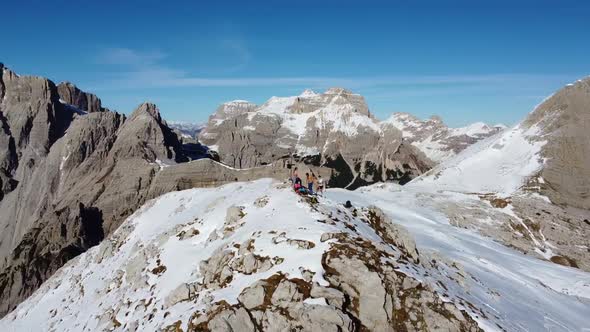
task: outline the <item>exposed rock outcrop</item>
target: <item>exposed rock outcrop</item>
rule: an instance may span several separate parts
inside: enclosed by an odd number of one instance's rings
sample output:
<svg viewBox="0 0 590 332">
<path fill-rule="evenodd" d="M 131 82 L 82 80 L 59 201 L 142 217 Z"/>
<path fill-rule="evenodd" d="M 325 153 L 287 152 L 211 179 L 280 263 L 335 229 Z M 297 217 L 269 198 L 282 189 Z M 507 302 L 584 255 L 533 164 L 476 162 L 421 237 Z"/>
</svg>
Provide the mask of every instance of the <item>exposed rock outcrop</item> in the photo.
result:
<svg viewBox="0 0 590 332">
<path fill-rule="evenodd" d="M 73 118 L 73 113 L 69 112 L 59 103 L 55 85 L 48 80 L 38 77 L 21 77 L 2 65 L 0 65 L 1 74 L 0 79 L 0 148 L 0 165 L 1 197 L 15 189 L 19 179 L 29 177 L 37 164 L 48 154 L 51 147 L 59 137 L 63 135 Z"/>
<path fill-rule="evenodd" d="M 93 112 L 101 112 L 108 110 L 104 108 L 102 106 L 101 100 L 95 95 L 81 90 L 73 84 L 69 82 L 62 82 L 57 85 L 57 88 L 60 100 L 64 103 L 72 106 L 84 112 L 92 113 Z"/>
<path fill-rule="evenodd" d="M 539 131 L 536 140 L 546 142 L 541 149 L 540 155 L 545 161 L 538 175 L 542 180 L 533 179 L 532 186 L 538 186 L 541 193 L 549 197 L 554 203 L 572 206 L 585 209 L 590 209 L 590 134 L 590 82 L 590 78 L 586 78 L 568 85 L 541 103 L 523 122 L 523 127 L 534 127 Z"/>
<path fill-rule="evenodd" d="M 22 175 L 15 171 L 15 178 L 18 184 L 0 203 L 3 212 L 0 216 L 0 223 L 3 227 L 2 238 L 2 273 L 0 277 L 0 291 L 2 295 L 2 312 L 10 310 L 27 296 L 65 262 L 99 242 L 103 236 L 116 228 L 122 220 L 145 201 L 151 180 L 159 168 L 155 163 L 157 157 L 174 157 L 174 147 L 164 139 L 165 134 L 153 127 L 160 120 L 141 106 L 127 122 L 123 116 L 110 112 L 95 112 L 75 119 L 65 134 L 53 144 L 45 156 L 27 164 L 19 163 L 23 168 L 28 167 Z M 88 216 L 94 216 L 92 229 L 76 225 L 86 225 Z M 2 109 L 14 112 L 13 108 L 7 107 Z"/>
<path fill-rule="evenodd" d="M 49 80 L 37 77 L 20 77 L 3 66 L 0 84 L 0 211 L 0 291 L 1 297 L 0 314 L 6 313 L 35 290 L 41 283 L 66 262 L 99 242 L 150 197 L 151 184 L 155 176 L 163 167 L 188 160 L 176 135 L 163 121 L 155 105 L 146 103 L 139 106 L 129 117 L 104 109 L 97 98 L 65 83 L 58 88 Z M 164 186 L 170 190 L 176 190 L 176 186 Z"/>
</svg>

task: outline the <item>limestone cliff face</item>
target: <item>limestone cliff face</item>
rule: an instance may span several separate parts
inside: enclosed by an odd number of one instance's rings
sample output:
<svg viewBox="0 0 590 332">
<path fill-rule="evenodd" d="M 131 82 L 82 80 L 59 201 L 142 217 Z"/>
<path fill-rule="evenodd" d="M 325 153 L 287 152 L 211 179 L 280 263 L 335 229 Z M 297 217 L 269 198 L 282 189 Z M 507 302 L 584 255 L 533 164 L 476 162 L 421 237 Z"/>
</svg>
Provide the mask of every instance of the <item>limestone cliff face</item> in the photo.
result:
<svg viewBox="0 0 590 332">
<path fill-rule="evenodd" d="M 123 115 L 101 108 L 99 100 L 67 83 L 57 87 L 49 80 L 37 77 L 20 77 L 3 66 L 0 87 L 0 250 L 0 313 L 4 314 L 13 308 L 35 290 L 46 279 L 67 261 L 96 244 L 118 227 L 121 221 L 147 200 L 151 182 L 164 165 L 174 165 L 187 160 L 180 141 L 171 129 L 167 127 L 155 105 L 147 103 L 141 105 L 127 118 Z"/>
<path fill-rule="evenodd" d="M 101 101 L 96 95 L 89 93 L 85 92 L 81 90 L 73 84 L 69 82 L 63 82 L 57 85 L 59 97 L 62 102 L 73 106 L 82 111 L 90 113 L 95 112 L 99 112 L 106 111 L 106 109 L 102 107 Z"/>
<path fill-rule="evenodd" d="M 532 186 L 538 186 L 541 192 L 550 198 L 552 202 L 590 210 L 590 77 L 566 86 L 540 104 L 525 120 L 521 126 L 528 128 L 535 127 L 538 131 L 537 140 L 546 142 L 541 149 L 540 156 L 545 160 L 539 175 L 543 180 L 533 179 Z"/>
<path fill-rule="evenodd" d="M 37 77 L 21 77 L 0 64 L 1 75 L 0 80 L 0 145 L 2 149 L 0 153 L 0 163 L 2 188 L 0 198 L 14 189 L 19 178 L 26 178 L 30 175 L 38 162 L 48 154 L 50 148 L 57 139 L 62 136 L 65 130 L 73 118 L 73 114 L 65 111 L 63 106 L 59 102 L 56 88 L 53 83 L 45 79 Z"/>
<path fill-rule="evenodd" d="M 148 185 L 159 167 L 155 162 L 158 156 L 170 156 L 173 146 L 164 146 L 164 134 L 146 130 L 145 123 L 131 119 L 125 120 L 124 116 L 110 112 L 97 112 L 75 118 L 63 136 L 54 142 L 46 155 L 30 163 L 28 169 L 21 176 L 18 171 L 14 173 L 15 187 L 0 203 L 0 223 L 3 229 L 1 236 L 2 245 L 1 256 L 0 292 L 2 296 L 1 311 L 5 313 L 25 298 L 66 261 L 100 242 L 105 235 L 116 228 L 123 218 L 131 213 L 145 201 Z M 120 142 L 121 138 L 128 139 L 133 136 L 139 141 Z"/>
<path fill-rule="evenodd" d="M 307 90 L 299 96 L 282 98 L 274 97 L 259 107 L 245 102 L 223 104 L 210 119 L 208 125 L 200 134 L 199 140 L 219 153 L 221 161 L 235 168 L 248 168 L 270 164 L 278 160 L 287 160 L 291 163 L 302 162 L 312 169 L 326 168 L 331 170 L 330 185 L 353 189 L 358 186 L 386 180 L 404 183 L 432 167 L 430 161 L 417 149 L 403 142 L 401 132 L 392 126 L 381 127 L 379 123 L 370 113 L 363 97 L 341 88 L 332 88 L 321 94 Z"/>
</svg>

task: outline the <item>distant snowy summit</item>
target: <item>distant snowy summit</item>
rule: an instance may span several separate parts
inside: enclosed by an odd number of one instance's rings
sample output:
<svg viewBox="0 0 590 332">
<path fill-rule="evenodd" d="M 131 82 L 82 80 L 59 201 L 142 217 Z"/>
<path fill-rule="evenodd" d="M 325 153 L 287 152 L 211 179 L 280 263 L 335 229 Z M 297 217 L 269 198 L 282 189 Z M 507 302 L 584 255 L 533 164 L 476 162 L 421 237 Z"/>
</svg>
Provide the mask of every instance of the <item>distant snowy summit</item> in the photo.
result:
<svg viewBox="0 0 590 332">
<path fill-rule="evenodd" d="M 384 180 L 406 182 L 431 168 L 431 162 L 414 147 L 402 142 L 402 133 L 393 127 L 382 128 L 379 121 L 371 114 L 363 96 L 342 88 L 331 88 L 322 93 L 306 90 L 299 95 L 287 97 L 273 97 L 261 105 L 234 101 L 221 105 L 209 119 L 207 125 L 199 135 L 199 141 L 217 151 L 222 162 L 236 168 L 250 168 L 274 163 L 282 160 L 285 164 L 303 163 L 314 169 L 325 169 L 333 186 L 352 188 Z"/>
<path fill-rule="evenodd" d="M 192 122 L 176 121 L 167 121 L 168 126 L 173 129 L 179 132 L 183 138 L 188 138 L 195 139 L 201 131 L 205 126 L 205 124 L 196 122 L 196 123 Z"/>
<path fill-rule="evenodd" d="M 450 129 L 438 118 L 422 121 L 408 114 L 398 113 L 384 121 L 378 121 L 370 111 L 364 97 L 344 88 L 335 87 L 320 93 L 307 89 L 297 96 L 283 97 L 272 97 L 260 106 L 244 101 L 233 101 L 222 104 L 211 117 L 199 136 L 199 141 L 220 153 L 221 161 L 235 168 L 248 168 L 269 164 L 285 158 L 313 159 L 315 167 L 326 166 L 341 174 L 338 186 L 351 188 L 380 181 L 393 181 L 404 183 L 428 170 L 435 165 L 453 156 L 475 142 L 499 132 L 502 128 L 479 123 L 464 128 Z"/>
<path fill-rule="evenodd" d="M 485 138 L 493 135 L 505 129 L 507 127 L 501 124 L 490 126 L 482 122 L 477 122 L 467 126 L 458 128 L 451 128 L 445 125 L 440 117 L 433 115 L 430 119 L 422 120 L 408 113 L 394 113 L 391 117 L 381 123 L 391 124 L 402 131 L 404 139 L 411 143 L 422 151 L 429 158 L 435 162 L 439 163 L 455 155 L 469 146 Z"/>
</svg>

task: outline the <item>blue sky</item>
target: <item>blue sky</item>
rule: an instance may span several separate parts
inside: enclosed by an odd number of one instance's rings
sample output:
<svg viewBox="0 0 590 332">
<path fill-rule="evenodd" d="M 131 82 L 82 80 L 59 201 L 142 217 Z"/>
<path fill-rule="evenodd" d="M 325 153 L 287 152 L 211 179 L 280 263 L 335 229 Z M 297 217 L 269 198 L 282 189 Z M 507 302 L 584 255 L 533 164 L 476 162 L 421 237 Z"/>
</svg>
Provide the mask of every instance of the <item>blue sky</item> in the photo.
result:
<svg viewBox="0 0 590 332">
<path fill-rule="evenodd" d="M 18 73 L 46 76 L 57 82 L 66 80 L 98 95 L 109 108 L 128 113 L 143 101 L 156 102 L 166 120 L 203 121 L 221 102 L 243 98 L 260 104 L 273 95 L 282 96 L 299 94 L 305 87 L 321 91 L 331 86 L 342 86 L 364 95 L 372 111 L 381 119 L 396 111 L 409 112 L 423 118 L 437 113 L 450 125 L 457 126 L 476 121 L 512 124 L 521 119 L 546 96 L 565 84 L 590 74 L 588 33 L 590 29 L 590 4 L 586 1 L 324 1 L 213 2 L 116 1 L 8 1 L 2 4 L 2 36 L 0 40 L 0 61 Z"/>
</svg>

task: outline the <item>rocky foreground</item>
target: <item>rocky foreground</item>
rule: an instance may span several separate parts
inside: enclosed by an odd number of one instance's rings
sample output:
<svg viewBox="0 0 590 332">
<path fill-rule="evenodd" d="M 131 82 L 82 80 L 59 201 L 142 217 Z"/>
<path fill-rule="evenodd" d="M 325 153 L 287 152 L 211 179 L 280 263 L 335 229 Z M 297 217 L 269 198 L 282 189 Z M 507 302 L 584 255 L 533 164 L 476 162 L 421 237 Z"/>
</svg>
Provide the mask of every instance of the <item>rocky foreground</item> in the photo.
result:
<svg viewBox="0 0 590 332">
<path fill-rule="evenodd" d="M 260 181 L 233 184 L 213 189 L 196 189 L 167 194 L 149 202 L 134 214 L 108 239 L 70 262 L 45 283 L 34 295 L 0 321 L 3 330 L 26 330 L 33 329 L 71 331 L 117 330 L 251 331 L 264 330 L 392 331 L 441 330 L 449 331 L 510 330 L 579 330 L 587 324 L 585 316 L 590 305 L 590 274 L 536 259 L 506 248 L 490 239 L 453 227 L 434 205 L 408 193 L 403 201 L 389 200 L 392 188 L 373 188 L 358 194 L 335 190 L 317 199 L 297 196 L 287 185 L 271 180 Z M 351 199 L 353 207 L 346 208 L 342 199 Z M 423 243 L 415 244 L 414 235 Z M 410 225 L 410 233 L 401 224 Z"/>
</svg>

